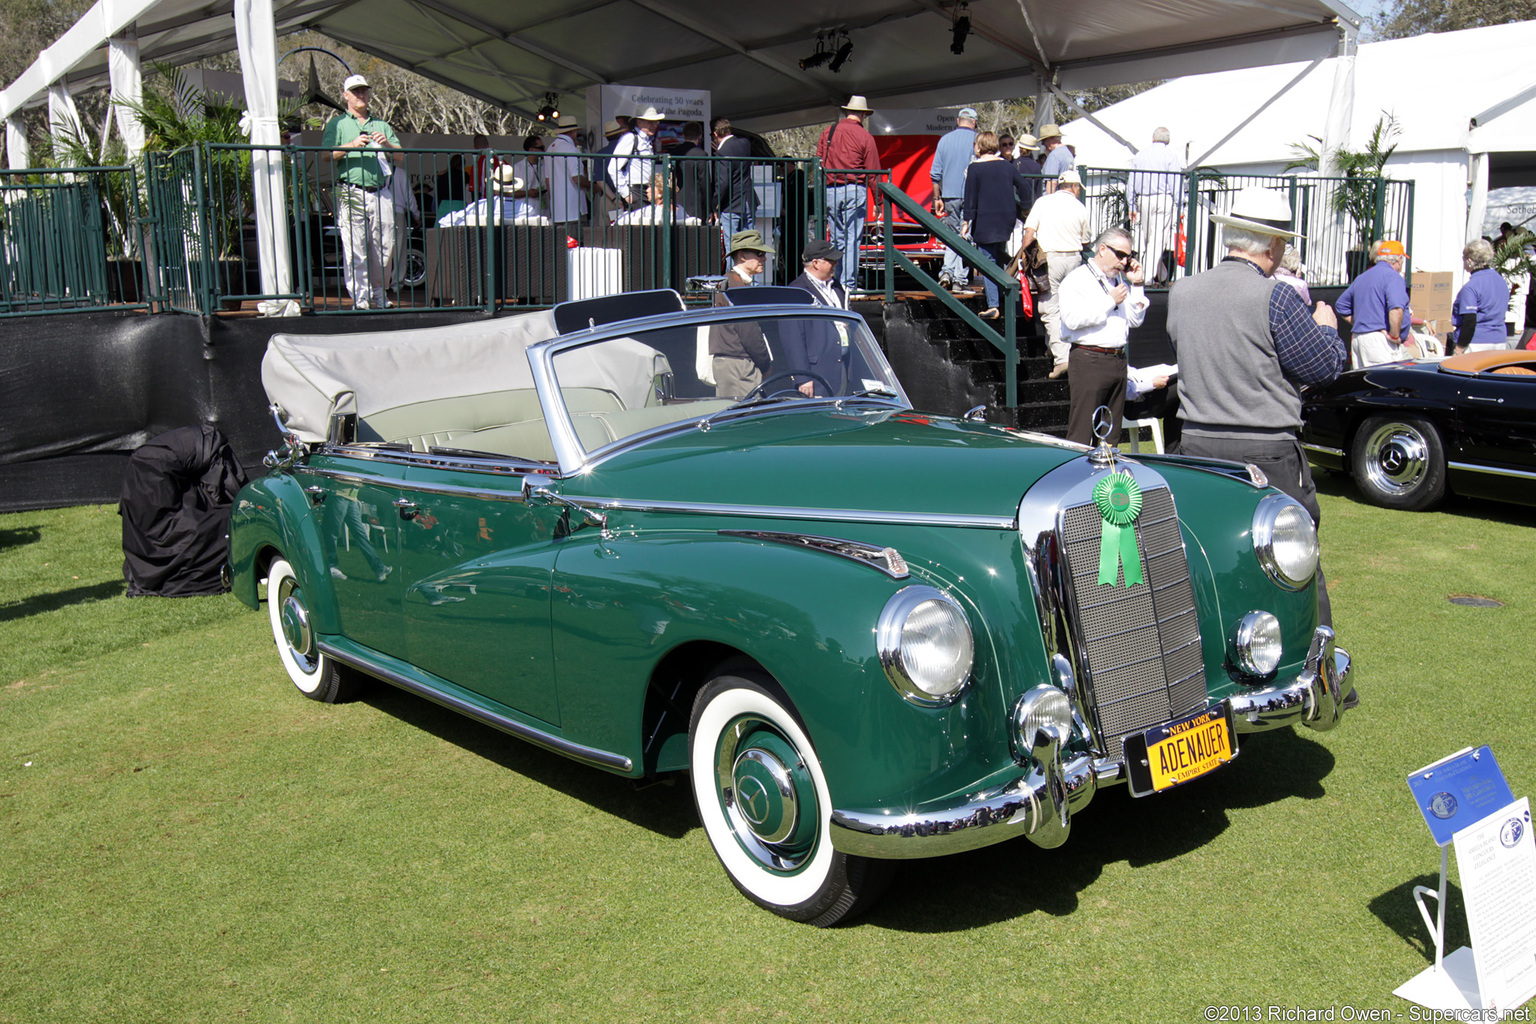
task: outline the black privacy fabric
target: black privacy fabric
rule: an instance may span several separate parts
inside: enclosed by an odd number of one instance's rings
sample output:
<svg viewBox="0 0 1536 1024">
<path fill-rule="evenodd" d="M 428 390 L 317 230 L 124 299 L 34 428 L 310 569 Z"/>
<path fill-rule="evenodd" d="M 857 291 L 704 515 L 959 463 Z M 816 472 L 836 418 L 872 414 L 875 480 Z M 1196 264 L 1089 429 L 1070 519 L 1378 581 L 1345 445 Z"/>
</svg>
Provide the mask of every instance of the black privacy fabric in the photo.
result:
<svg viewBox="0 0 1536 1024">
<path fill-rule="evenodd" d="M 132 454 L 125 469 L 119 510 L 123 531 L 124 571 L 129 596 L 187 596 L 222 592 L 221 568 L 226 559 L 228 511 L 246 476 L 221 432 L 209 426 L 179 427 L 155 437 Z"/>
</svg>

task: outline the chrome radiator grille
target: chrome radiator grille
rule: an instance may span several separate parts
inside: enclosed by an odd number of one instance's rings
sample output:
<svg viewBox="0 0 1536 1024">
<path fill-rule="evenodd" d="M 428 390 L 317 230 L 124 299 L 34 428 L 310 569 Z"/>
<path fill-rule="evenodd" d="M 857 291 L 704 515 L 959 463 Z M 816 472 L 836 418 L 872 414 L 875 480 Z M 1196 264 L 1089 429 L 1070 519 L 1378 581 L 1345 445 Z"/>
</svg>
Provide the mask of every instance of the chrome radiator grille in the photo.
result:
<svg viewBox="0 0 1536 1024">
<path fill-rule="evenodd" d="M 1068 507 L 1061 514 L 1061 539 L 1077 622 L 1080 660 L 1085 671 L 1090 715 L 1112 761 L 1123 759 L 1123 738 L 1205 706 L 1207 699 L 1199 627 L 1175 506 L 1167 487 L 1146 490 L 1135 528 L 1145 579 L 1133 587 L 1101 585 L 1097 583 L 1102 527 L 1102 516 L 1092 503 Z"/>
</svg>

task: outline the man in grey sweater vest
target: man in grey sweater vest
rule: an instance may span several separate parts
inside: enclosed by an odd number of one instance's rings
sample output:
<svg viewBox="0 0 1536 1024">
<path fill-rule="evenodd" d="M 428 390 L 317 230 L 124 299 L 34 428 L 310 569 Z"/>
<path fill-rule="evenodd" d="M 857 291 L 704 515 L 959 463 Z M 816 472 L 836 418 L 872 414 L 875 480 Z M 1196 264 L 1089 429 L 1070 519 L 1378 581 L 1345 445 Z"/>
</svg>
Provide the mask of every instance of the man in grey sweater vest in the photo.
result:
<svg viewBox="0 0 1536 1024">
<path fill-rule="evenodd" d="M 1222 227 L 1228 257 L 1211 270 L 1176 282 L 1169 295 L 1168 326 L 1179 369 L 1179 417 L 1184 420 L 1179 449 L 1182 454 L 1252 463 L 1265 473 L 1271 485 L 1303 503 L 1316 523 L 1321 516 L 1310 469 L 1297 437 L 1301 422 L 1300 387 L 1333 381 L 1345 366 L 1347 352 L 1332 309 L 1321 301 L 1309 312 L 1295 291 L 1271 278 L 1290 238 L 1301 237 L 1291 229 L 1292 211 L 1282 192 L 1252 186 L 1238 192 L 1230 214 L 1211 218 Z M 1321 569 L 1317 578 L 1320 624 L 1331 625 L 1331 612 Z"/>
</svg>

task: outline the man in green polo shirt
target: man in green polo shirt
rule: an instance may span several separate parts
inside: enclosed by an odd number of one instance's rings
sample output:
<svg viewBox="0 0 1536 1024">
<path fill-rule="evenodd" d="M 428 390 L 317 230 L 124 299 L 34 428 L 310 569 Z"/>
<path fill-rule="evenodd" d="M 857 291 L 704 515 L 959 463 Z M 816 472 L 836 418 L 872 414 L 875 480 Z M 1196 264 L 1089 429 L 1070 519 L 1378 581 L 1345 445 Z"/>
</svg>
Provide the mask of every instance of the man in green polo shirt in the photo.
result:
<svg viewBox="0 0 1536 1024">
<path fill-rule="evenodd" d="M 334 117 L 324 128 L 322 159 L 335 164 L 335 216 L 344 251 L 344 279 L 355 309 L 385 308 L 385 269 L 389 264 L 394 242 L 394 209 L 390 177 L 404 160 L 396 133 L 386 122 L 368 116 L 371 89 L 363 75 L 349 76 L 343 85 L 347 114 Z M 397 151 L 384 155 L 385 148 Z"/>
</svg>

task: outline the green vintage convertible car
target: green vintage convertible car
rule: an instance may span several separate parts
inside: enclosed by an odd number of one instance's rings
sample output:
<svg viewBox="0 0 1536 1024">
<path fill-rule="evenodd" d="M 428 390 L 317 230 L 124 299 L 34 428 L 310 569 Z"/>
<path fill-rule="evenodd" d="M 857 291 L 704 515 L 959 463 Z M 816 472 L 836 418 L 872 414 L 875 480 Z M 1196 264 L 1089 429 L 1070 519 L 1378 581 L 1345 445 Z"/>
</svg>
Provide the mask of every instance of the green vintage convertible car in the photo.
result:
<svg viewBox="0 0 1536 1024">
<path fill-rule="evenodd" d="M 1056 847 L 1100 786 L 1123 783 L 1146 797 L 1201 777 L 1237 755 L 1242 735 L 1296 724 L 1327 731 L 1354 702 L 1348 657 L 1317 618 L 1317 538 L 1307 513 L 1248 466 L 1157 456 L 1133 459 L 983 422 L 915 413 L 859 315 L 794 304 L 782 290 L 751 289 L 755 303 L 687 312 L 674 293 L 645 293 L 453 327 L 325 337 L 274 336 L 262 372 L 285 441 L 235 503 L 230 537 L 233 590 L 252 609 L 265 600 L 281 666 L 305 696 L 337 702 L 368 678 L 385 680 L 517 737 L 621 776 L 687 771 L 704 829 L 730 880 L 752 901 L 786 917 L 827 926 L 876 900 L 898 860 L 939 856 L 1021 836 Z M 776 360 L 752 395 L 717 398 L 709 342 L 724 333 L 763 338 Z"/>
</svg>

